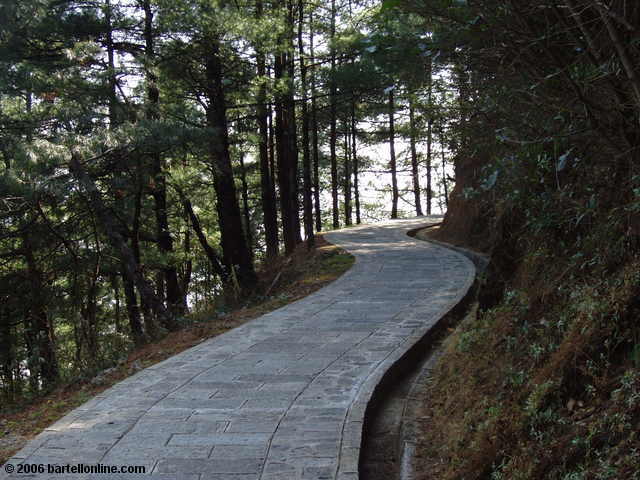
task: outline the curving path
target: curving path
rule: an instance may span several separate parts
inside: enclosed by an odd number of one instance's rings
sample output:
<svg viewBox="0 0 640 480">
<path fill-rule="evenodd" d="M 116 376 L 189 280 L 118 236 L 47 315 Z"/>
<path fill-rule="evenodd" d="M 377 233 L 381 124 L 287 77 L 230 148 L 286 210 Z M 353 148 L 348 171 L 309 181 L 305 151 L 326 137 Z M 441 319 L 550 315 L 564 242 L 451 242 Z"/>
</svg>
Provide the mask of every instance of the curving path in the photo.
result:
<svg viewBox="0 0 640 480">
<path fill-rule="evenodd" d="M 41 474 L 36 478 L 91 478 L 136 480 L 150 478 L 216 480 L 358 479 L 358 461 L 365 408 L 375 386 L 393 363 L 466 294 L 476 274 L 472 263 L 459 253 L 408 237 L 405 232 L 430 221 L 424 218 L 347 229 L 326 234 L 327 239 L 353 253 L 358 260 L 351 270 L 326 288 L 142 371 L 81 406 L 43 432 L 14 457 L 10 463 L 131 465 L 144 466 L 148 475 L 131 474 L 89 475 Z"/>
</svg>

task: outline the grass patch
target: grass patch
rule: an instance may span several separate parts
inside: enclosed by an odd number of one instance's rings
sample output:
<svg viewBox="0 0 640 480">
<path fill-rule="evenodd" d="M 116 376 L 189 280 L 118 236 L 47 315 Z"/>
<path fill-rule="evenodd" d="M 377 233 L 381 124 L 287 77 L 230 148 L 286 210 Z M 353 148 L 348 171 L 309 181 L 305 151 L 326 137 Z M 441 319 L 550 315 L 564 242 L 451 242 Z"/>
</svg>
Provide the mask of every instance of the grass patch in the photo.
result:
<svg viewBox="0 0 640 480">
<path fill-rule="evenodd" d="M 182 330 L 170 333 L 162 339 L 130 352 L 125 360 L 90 380 L 72 382 L 58 388 L 45 396 L 37 398 L 28 404 L 3 405 L 0 410 L 0 465 L 8 459 L 32 438 L 72 410 L 113 385 L 143 369 L 251 320 L 311 294 L 339 277 L 353 265 L 355 258 L 343 250 L 329 243 L 321 236 L 316 236 L 316 248 L 310 250 L 302 243 L 292 255 L 278 258 L 259 269 L 259 293 L 221 316 L 214 307 L 192 313 L 188 319 L 188 325 Z"/>
</svg>

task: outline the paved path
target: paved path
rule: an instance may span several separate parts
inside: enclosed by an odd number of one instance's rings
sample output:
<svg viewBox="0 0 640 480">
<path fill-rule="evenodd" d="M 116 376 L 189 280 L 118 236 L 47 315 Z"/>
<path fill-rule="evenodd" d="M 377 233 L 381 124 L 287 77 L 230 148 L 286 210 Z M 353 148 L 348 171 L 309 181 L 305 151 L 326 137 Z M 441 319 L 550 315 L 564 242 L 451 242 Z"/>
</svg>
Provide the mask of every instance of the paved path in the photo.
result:
<svg viewBox="0 0 640 480">
<path fill-rule="evenodd" d="M 318 292 L 159 363 L 114 386 L 54 424 L 16 455 L 11 464 L 89 464 L 145 466 L 154 479 L 225 480 L 356 479 L 363 419 L 367 401 L 384 372 L 444 314 L 461 299 L 473 282 L 474 267 L 462 254 L 406 236 L 406 231 L 429 221 L 417 219 L 329 232 L 327 239 L 349 250 L 358 258 L 355 266 L 338 280 Z M 110 474 L 98 478 L 136 480 L 150 476 L 133 474 Z M 36 478 L 95 478 L 95 475 L 41 475 Z"/>
</svg>

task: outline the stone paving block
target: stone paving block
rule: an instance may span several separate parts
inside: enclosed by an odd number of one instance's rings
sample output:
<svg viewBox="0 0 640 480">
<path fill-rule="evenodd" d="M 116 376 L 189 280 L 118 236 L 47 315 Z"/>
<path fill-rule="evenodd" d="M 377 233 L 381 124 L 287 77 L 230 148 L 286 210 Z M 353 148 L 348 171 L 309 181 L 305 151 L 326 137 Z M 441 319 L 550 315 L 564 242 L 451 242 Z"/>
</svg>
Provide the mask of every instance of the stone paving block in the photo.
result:
<svg viewBox="0 0 640 480">
<path fill-rule="evenodd" d="M 270 433 L 274 432 L 278 426 L 279 421 L 267 421 L 267 422 L 259 420 L 232 420 L 224 432 L 231 433 Z"/>
<path fill-rule="evenodd" d="M 117 445 L 132 448 L 143 445 L 147 447 L 158 447 L 165 446 L 173 434 L 167 432 L 163 433 L 153 432 L 145 432 L 143 433 L 130 433 L 118 441 Z"/>
<path fill-rule="evenodd" d="M 215 445 L 209 457 L 213 459 L 224 458 L 228 459 L 239 458 L 259 458 L 263 459 L 266 457 L 267 445 L 244 445 L 240 446 L 236 445 Z"/>
<path fill-rule="evenodd" d="M 242 408 L 253 409 L 274 410 L 287 409 L 290 405 L 292 403 L 292 399 L 288 398 L 268 398 L 255 398 L 247 400 L 244 404 Z"/>
<path fill-rule="evenodd" d="M 119 460 L 126 464 L 130 464 L 136 460 L 140 460 L 164 458 L 199 458 L 204 459 L 209 458 L 212 450 L 211 446 L 188 446 L 190 447 L 178 446 L 146 447 L 147 446 L 127 447 L 123 447 L 118 444 L 111 449 L 101 462 L 106 463 L 114 463 Z"/>
<path fill-rule="evenodd" d="M 232 458 L 226 459 L 222 458 L 206 459 L 176 459 L 169 458 L 158 461 L 153 473 L 179 474 L 190 473 L 198 473 L 206 475 L 213 474 L 259 474 L 262 468 L 262 458 Z"/>
<path fill-rule="evenodd" d="M 333 458 L 337 457 L 340 448 L 340 444 L 339 440 L 327 441 L 320 440 L 318 441 L 306 441 L 293 446 L 289 443 L 281 443 L 275 442 L 270 446 L 269 453 L 269 458 L 276 461 L 286 461 L 287 459 L 303 457 L 320 457 Z"/>
<path fill-rule="evenodd" d="M 164 420 L 171 419 L 175 421 L 182 421 L 187 419 L 193 414 L 194 410 L 193 408 L 168 408 L 161 406 L 156 405 L 144 414 L 145 419 L 155 418 Z"/>
<path fill-rule="evenodd" d="M 158 419 L 148 419 L 144 418 L 134 426 L 129 432 L 130 434 L 137 435 L 153 434 L 157 433 L 161 435 L 163 434 L 184 433 L 194 433 L 196 429 L 195 425 L 191 423 L 187 423 L 186 421 L 175 421 L 175 422 L 163 420 L 164 421 L 155 421 Z"/>
<path fill-rule="evenodd" d="M 160 405 L 169 408 L 200 409 L 208 408 L 211 409 L 232 410 L 241 406 L 244 402 L 243 400 L 239 401 L 234 398 L 214 398 L 200 399 L 171 398 L 167 398 L 162 401 Z"/>
<path fill-rule="evenodd" d="M 176 434 L 172 436 L 168 444 L 170 446 L 177 445 L 175 446 L 222 445 L 261 445 L 266 443 L 269 439 L 269 435 L 262 433 L 220 433 L 218 434 Z"/>
<path fill-rule="evenodd" d="M 280 375 L 274 374 L 246 374 L 238 377 L 238 380 L 243 381 L 255 381 L 263 383 L 275 384 L 279 383 L 302 382 L 306 383 L 310 382 L 314 378 L 310 375 L 294 375 L 284 374 Z"/>
</svg>

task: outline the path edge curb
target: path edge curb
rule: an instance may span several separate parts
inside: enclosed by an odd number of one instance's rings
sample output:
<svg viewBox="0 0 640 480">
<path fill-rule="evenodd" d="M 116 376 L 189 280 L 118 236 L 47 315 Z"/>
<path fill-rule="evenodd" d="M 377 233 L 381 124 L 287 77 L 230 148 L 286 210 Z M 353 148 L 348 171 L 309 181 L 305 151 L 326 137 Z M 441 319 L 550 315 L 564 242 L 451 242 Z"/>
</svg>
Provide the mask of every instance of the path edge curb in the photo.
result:
<svg viewBox="0 0 640 480">
<path fill-rule="evenodd" d="M 460 251 L 440 242 L 430 242 L 410 236 L 409 232 L 418 230 L 414 227 L 399 229 L 397 233 L 405 241 L 449 250 L 460 258 L 469 266 L 468 275 L 458 291 L 455 298 L 437 312 L 433 317 L 432 322 L 427 322 L 391 352 L 387 358 L 383 360 L 361 386 L 355 399 L 348 411 L 343 430 L 339 456 L 337 480 L 359 480 L 359 466 L 363 440 L 364 428 L 367 411 L 373 404 L 377 396 L 384 390 L 385 386 L 398 370 L 415 366 L 415 362 L 412 358 L 416 349 L 420 348 L 429 335 L 449 313 L 465 302 L 466 298 L 471 291 L 476 279 L 477 269 L 473 261 Z M 346 246 L 340 245 L 340 241 L 330 240 L 335 245 L 348 251 Z"/>
</svg>

